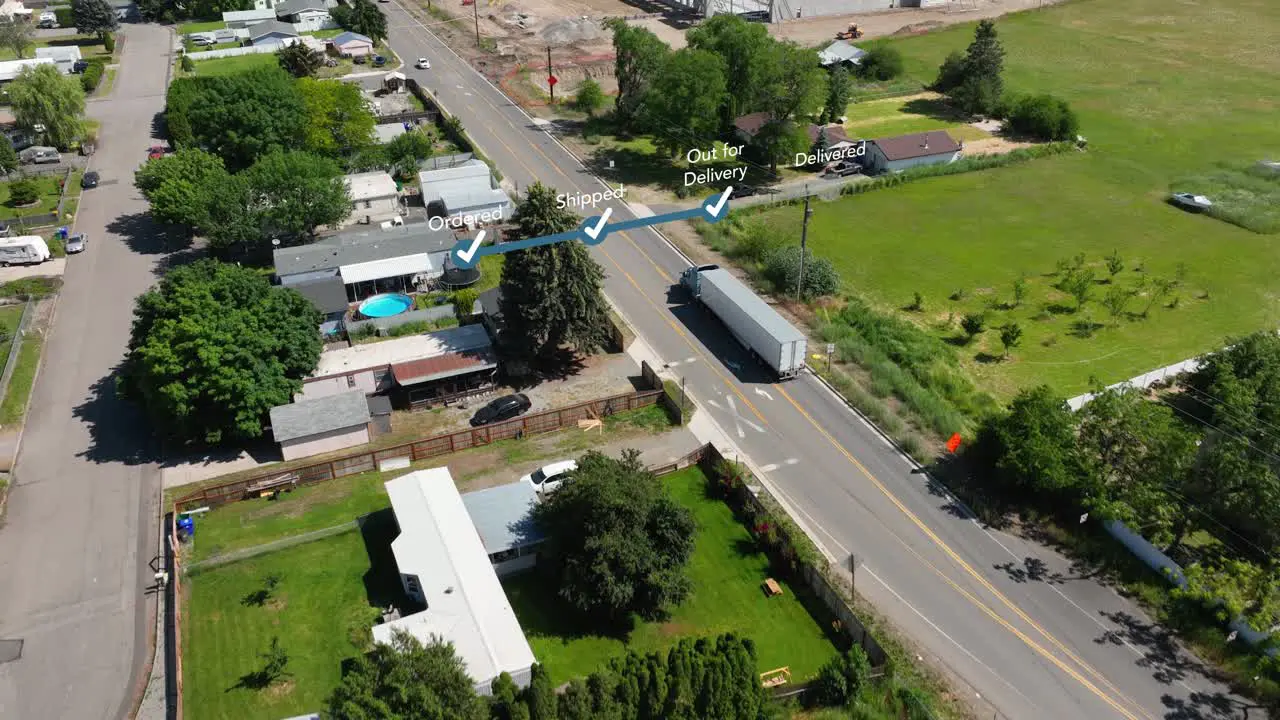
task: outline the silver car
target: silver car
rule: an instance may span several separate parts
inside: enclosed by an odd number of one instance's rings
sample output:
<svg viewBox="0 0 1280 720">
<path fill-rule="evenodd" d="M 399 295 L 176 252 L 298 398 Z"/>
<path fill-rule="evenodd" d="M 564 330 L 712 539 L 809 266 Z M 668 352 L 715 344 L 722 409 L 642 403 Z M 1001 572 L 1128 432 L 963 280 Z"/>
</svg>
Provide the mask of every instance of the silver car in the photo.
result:
<svg viewBox="0 0 1280 720">
<path fill-rule="evenodd" d="M 86 249 L 87 243 L 87 235 L 83 233 L 79 233 L 68 238 L 65 245 L 65 250 L 67 254 L 77 254 L 82 252 Z"/>
</svg>

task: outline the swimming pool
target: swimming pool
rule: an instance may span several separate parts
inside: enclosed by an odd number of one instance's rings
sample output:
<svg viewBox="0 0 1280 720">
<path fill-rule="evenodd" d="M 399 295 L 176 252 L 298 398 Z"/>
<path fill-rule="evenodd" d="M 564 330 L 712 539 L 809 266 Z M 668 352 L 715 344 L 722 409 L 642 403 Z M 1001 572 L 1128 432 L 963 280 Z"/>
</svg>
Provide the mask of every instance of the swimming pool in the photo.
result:
<svg viewBox="0 0 1280 720">
<path fill-rule="evenodd" d="M 363 315 L 370 318 L 380 318 L 398 315 L 410 309 L 415 302 L 409 295 L 392 293 L 373 296 L 362 302 L 358 311 Z"/>
</svg>

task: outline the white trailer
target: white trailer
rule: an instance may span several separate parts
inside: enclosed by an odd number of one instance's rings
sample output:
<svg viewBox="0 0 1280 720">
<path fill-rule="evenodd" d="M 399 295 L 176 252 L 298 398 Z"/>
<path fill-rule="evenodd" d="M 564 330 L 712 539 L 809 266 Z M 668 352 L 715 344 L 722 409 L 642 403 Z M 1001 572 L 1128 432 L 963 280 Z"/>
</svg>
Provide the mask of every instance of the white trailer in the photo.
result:
<svg viewBox="0 0 1280 720">
<path fill-rule="evenodd" d="M 691 295 L 718 317 L 737 341 L 749 350 L 782 379 L 789 379 L 799 374 L 804 369 L 807 344 L 805 336 L 729 272 L 714 265 L 689 267 L 682 275 L 681 282 Z"/>
<path fill-rule="evenodd" d="M 0 266 L 6 266 L 18 264 L 37 264 L 45 262 L 51 258 L 51 253 L 45 239 L 39 236 L 19 236 L 17 237 L 0 237 Z"/>
</svg>

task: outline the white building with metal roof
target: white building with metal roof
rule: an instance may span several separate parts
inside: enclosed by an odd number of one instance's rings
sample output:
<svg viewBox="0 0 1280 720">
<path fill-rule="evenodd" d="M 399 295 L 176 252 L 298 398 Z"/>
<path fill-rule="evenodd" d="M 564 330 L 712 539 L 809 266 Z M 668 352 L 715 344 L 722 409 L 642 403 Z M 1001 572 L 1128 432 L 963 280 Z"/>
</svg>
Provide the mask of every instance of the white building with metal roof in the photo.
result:
<svg viewBox="0 0 1280 720">
<path fill-rule="evenodd" d="M 312 244 L 276 249 L 272 254 L 277 277 L 284 286 L 337 276 L 342 278 L 352 303 L 380 292 L 411 292 L 421 281 L 441 275 L 444 271 L 449 251 L 457 240 L 450 229 L 431 230 L 426 223 L 415 223 L 383 230 L 376 227 L 353 229 L 320 240 Z"/>
<path fill-rule="evenodd" d="M 506 671 L 520 688 L 529 685 L 532 666 L 536 661 L 490 559 L 484 543 L 447 468 L 442 467 L 409 473 L 384 484 L 401 534 L 390 544 L 405 593 L 426 609 L 373 627 L 374 641 L 389 644 L 396 630 L 407 632 L 427 645 L 437 639 L 451 643 L 480 694 L 490 695 L 493 680 Z"/>
<path fill-rule="evenodd" d="M 493 176 L 489 166 L 482 160 L 472 159 L 458 166 L 434 170 L 424 170 L 419 173 L 423 201 L 430 215 L 474 215 L 500 213 L 500 217 L 509 218 L 514 208 L 512 201 Z"/>
<path fill-rule="evenodd" d="M 533 519 L 532 512 L 538 501 L 537 492 L 529 482 L 515 482 L 462 494 L 462 499 L 496 572 L 500 577 L 533 568 L 537 560 L 537 548 L 545 538 Z"/>
</svg>

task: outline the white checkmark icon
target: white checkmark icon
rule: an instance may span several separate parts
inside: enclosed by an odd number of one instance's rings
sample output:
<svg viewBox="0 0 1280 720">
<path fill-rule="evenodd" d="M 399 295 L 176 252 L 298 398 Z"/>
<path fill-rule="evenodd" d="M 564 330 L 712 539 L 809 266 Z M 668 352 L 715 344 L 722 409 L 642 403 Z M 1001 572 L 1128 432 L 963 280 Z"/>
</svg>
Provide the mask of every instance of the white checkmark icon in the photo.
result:
<svg viewBox="0 0 1280 720">
<path fill-rule="evenodd" d="M 723 192 L 715 204 L 709 204 L 704 207 L 713 217 L 718 217 L 723 210 L 732 192 L 732 186 L 728 186 Z"/>
<path fill-rule="evenodd" d="M 584 232 L 593 240 L 598 238 L 600 233 L 603 229 L 612 213 L 612 208 L 608 206 L 593 227 L 584 228 Z"/>
<path fill-rule="evenodd" d="M 457 256 L 465 263 L 470 263 L 478 250 L 485 236 L 485 230 L 480 230 L 471 242 L 467 249 L 458 251 Z"/>
</svg>

